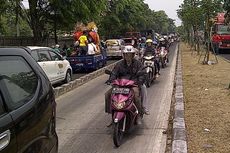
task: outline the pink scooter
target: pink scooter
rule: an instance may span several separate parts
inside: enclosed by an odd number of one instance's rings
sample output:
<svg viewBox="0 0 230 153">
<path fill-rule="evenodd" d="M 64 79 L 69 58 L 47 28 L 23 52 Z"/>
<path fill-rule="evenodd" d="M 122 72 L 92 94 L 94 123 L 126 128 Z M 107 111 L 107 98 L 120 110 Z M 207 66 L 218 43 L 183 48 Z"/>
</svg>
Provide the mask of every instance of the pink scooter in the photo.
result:
<svg viewBox="0 0 230 153">
<path fill-rule="evenodd" d="M 119 79 L 121 80 L 117 80 L 113 81 L 112 86 L 113 86 L 112 91 L 110 108 L 111 108 L 112 117 L 114 126 L 113 138 L 114 144 L 116 147 L 120 147 L 123 137 L 124 133 L 128 132 L 132 127 L 136 124 L 137 116 L 140 113 L 134 103 L 134 92 L 132 89 L 133 87 L 137 87 L 137 86 L 134 81 L 126 79 Z M 105 73 L 107 74 L 111 74 L 112 72 L 106 69 Z M 143 115 L 141 112 L 141 117 L 143 117 Z"/>
</svg>

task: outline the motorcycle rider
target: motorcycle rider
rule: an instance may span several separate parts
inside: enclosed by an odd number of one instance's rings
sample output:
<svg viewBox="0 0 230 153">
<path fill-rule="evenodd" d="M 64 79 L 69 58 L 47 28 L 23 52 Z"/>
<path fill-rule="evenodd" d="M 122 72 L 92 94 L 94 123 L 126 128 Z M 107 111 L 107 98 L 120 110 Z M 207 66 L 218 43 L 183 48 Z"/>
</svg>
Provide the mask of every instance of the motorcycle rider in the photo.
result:
<svg viewBox="0 0 230 153">
<path fill-rule="evenodd" d="M 136 105 L 139 112 L 141 112 L 144 111 L 145 115 L 150 113 L 146 112 L 145 113 L 145 108 L 143 111 L 142 107 L 141 96 L 140 97 L 141 92 L 140 91 L 143 85 L 145 78 L 145 76 L 144 75 L 140 76 L 136 76 L 137 72 L 142 71 L 143 71 L 143 67 L 142 63 L 134 58 L 135 54 L 135 51 L 133 46 L 125 46 L 123 52 L 123 60 L 116 64 L 108 81 L 105 82 L 110 84 L 113 80 L 115 80 L 119 78 L 126 78 L 132 80 L 133 80 L 137 83 L 138 87 L 134 87 L 132 88 L 135 94 L 135 101 L 134 99 L 135 105 Z M 110 101 L 112 89 L 111 89 L 105 93 L 105 99 L 106 103 Z M 141 124 L 141 122 L 140 113 L 139 113 L 137 117 L 137 124 Z"/>
<path fill-rule="evenodd" d="M 159 41 L 158 49 L 161 49 L 161 47 L 166 47 L 164 48 L 168 51 L 166 52 L 169 52 L 169 50 L 166 40 L 163 38 L 162 37 Z M 167 64 L 169 62 L 168 58 L 168 54 L 167 57 Z"/>
<path fill-rule="evenodd" d="M 146 46 L 144 56 L 148 56 L 146 55 L 150 54 L 154 56 L 155 56 L 155 50 L 152 39 L 147 39 L 146 42 Z"/>
<path fill-rule="evenodd" d="M 156 56 L 156 42 L 152 42 L 154 41 L 151 39 L 147 39 L 146 42 L 146 46 L 147 46 L 145 50 L 144 56 L 147 56 L 149 54 L 153 56 Z M 156 57 L 154 61 L 155 65 L 155 72 L 156 72 L 155 76 L 158 77 L 160 74 L 160 67 L 159 60 L 157 60 Z"/>
<path fill-rule="evenodd" d="M 160 38 L 158 48 L 165 47 L 167 50 L 168 48 L 168 46 L 166 40 L 164 38 Z"/>
<path fill-rule="evenodd" d="M 139 45 L 140 50 L 141 48 L 145 48 L 146 46 L 146 38 L 144 37 L 142 37 Z"/>
</svg>

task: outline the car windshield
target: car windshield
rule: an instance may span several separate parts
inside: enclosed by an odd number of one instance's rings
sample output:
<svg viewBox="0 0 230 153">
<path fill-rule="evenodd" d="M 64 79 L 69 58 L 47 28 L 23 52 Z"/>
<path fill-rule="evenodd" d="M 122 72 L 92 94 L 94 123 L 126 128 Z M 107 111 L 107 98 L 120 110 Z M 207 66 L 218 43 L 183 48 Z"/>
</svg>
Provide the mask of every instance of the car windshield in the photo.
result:
<svg viewBox="0 0 230 153">
<path fill-rule="evenodd" d="M 107 40 L 106 43 L 107 46 L 118 46 L 119 44 L 120 43 L 116 40 Z"/>
<path fill-rule="evenodd" d="M 228 25 L 218 25 L 218 29 L 217 33 L 220 34 L 230 34 L 230 26 Z"/>
</svg>

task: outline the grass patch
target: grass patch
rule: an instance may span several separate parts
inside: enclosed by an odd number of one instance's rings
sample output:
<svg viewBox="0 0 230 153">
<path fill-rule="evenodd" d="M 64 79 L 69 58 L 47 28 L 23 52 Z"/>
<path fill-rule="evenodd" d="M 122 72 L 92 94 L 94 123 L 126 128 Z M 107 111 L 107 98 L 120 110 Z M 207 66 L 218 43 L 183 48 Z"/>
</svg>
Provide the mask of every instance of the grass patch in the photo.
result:
<svg viewBox="0 0 230 153">
<path fill-rule="evenodd" d="M 229 63 L 218 57 L 219 63 L 214 65 L 206 65 L 198 64 L 199 56 L 194 55 L 194 56 L 191 55 L 191 51 L 189 47 L 182 43 L 180 47 L 182 54 L 183 83 L 184 88 L 185 114 L 185 119 L 187 131 L 188 145 L 188 153 L 230 153 L 230 92 L 228 88 L 230 81 L 230 63 Z M 213 55 L 210 55 L 212 59 L 214 59 Z M 209 129 L 209 132 L 204 129 Z"/>
</svg>

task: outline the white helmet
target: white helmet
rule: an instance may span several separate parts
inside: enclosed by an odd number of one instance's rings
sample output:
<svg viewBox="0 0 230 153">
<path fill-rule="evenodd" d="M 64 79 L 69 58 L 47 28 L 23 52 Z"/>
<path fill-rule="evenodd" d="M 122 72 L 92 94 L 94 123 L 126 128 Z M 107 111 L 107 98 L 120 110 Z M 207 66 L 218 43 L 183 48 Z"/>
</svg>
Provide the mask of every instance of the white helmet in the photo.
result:
<svg viewBox="0 0 230 153">
<path fill-rule="evenodd" d="M 135 55 L 135 51 L 133 46 L 129 45 L 125 46 L 123 50 L 123 54 L 130 53 L 134 53 Z"/>
<path fill-rule="evenodd" d="M 164 40 L 166 39 L 162 38 L 158 41 L 166 41 Z"/>
</svg>

